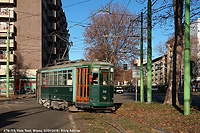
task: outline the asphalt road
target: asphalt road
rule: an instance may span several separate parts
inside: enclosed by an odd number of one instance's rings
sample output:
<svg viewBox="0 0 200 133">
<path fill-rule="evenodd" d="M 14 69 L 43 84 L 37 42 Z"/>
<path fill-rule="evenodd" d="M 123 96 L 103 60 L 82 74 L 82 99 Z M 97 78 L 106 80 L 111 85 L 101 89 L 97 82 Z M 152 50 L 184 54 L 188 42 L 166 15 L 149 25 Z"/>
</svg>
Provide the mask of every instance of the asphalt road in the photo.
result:
<svg viewBox="0 0 200 133">
<path fill-rule="evenodd" d="M 134 91 L 134 93 L 130 93 L 126 91 L 122 94 L 115 94 L 114 97 L 114 102 L 116 103 L 131 102 L 135 102 L 136 100 L 136 96 Z M 200 107 L 200 92 L 192 92 L 191 95 L 191 105 Z M 158 102 L 163 103 L 165 98 L 165 93 L 159 93 L 153 92 L 152 95 L 152 101 L 154 102 Z M 183 94 L 179 94 L 179 96 L 178 96 L 180 104 L 184 104 L 184 96 Z M 140 95 L 138 91 L 137 97 L 137 101 L 140 102 Z M 144 96 L 144 100 L 147 101 L 147 95 L 145 92 Z"/>
<path fill-rule="evenodd" d="M 0 103 L 0 132 L 46 132 L 54 132 L 52 133 L 59 132 L 88 132 L 84 127 L 84 125 L 82 121 L 78 116 L 76 113 L 58 110 L 51 110 L 43 107 L 39 104 L 36 103 L 34 98 L 23 98 L 21 99 L 5 100 L 1 100 Z"/>
<path fill-rule="evenodd" d="M 58 110 L 52 110 L 42 107 L 40 104 L 36 103 L 34 98 L 22 98 L 18 99 L 4 100 L 0 99 L 0 132 L 33 132 L 38 133 L 45 132 L 81 132 L 86 133 L 90 132 L 86 128 L 83 122 L 78 116 L 76 112 L 70 112 Z M 114 97 L 114 103 L 134 102 L 136 101 L 136 97 L 135 93 L 131 93 L 125 92 L 122 94 L 115 94 Z M 152 101 L 155 102 L 159 102 L 163 103 L 165 97 L 165 93 L 152 93 Z M 191 98 L 191 105 L 194 105 L 200 107 L 200 93 L 192 93 Z M 183 104 L 183 94 L 179 94 L 179 98 L 180 104 Z M 137 96 L 137 99 L 139 103 L 139 92 Z M 145 96 L 145 102 L 146 100 L 146 93 Z"/>
</svg>

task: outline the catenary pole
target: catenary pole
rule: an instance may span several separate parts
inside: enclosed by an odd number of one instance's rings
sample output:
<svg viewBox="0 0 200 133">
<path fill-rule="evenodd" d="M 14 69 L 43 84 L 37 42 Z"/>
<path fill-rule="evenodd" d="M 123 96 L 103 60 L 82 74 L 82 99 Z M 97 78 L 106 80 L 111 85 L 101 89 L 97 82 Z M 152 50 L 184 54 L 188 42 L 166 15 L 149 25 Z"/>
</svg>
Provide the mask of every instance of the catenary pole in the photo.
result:
<svg viewBox="0 0 200 133">
<path fill-rule="evenodd" d="M 151 28 L 152 30 L 151 23 L 151 0 L 148 0 L 148 40 L 147 55 L 147 102 L 152 102 L 152 48 L 151 39 L 152 41 L 151 36 Z"/>
<path fill-rule="evenodd" d="M 6 96 L 8 99 L 9 95 L 9 38 L 10 34 L 9 36 L 10 32 L 10 10 L 8 10 L 9 12 L 9 20 L 7 32 L 7 57 L 6 70 L 6 93 L 7 91 Z"/>
<path fill-rule="evenodd" d="M 141 41 L 140 56 L 140 102 L 144 102 L 144 95 L 143 80 L 143 12 L 141 12 Z"/>
<path fill-rule="evenodd" d="M 189 115 L 190 113 L 190 0 L 185 0 L 185 42 L 184 59 L 184 115 Z"/>
</svg>

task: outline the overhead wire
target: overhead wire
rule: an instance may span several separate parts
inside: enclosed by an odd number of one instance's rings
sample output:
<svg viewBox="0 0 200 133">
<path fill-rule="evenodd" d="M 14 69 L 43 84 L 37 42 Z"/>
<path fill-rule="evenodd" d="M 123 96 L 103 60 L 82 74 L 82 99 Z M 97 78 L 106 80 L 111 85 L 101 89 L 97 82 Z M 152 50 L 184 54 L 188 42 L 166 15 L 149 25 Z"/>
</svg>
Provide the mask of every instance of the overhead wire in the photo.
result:
<svg viewBox="0 0 200 133">
<path fill-rule="evenodd" d="M 84 19 L 76 24 L 73 24 L 75 25 L 68 27 L 70 28 L 78 25 L 79 24 L 83 23 L 85 21 L 94 16 L 102 10 L 99 10 L 99 11 Z M 112 3 L 113 0 L 111 0 L 107 5 L 103 7 L 103 9 Z"/>
<path fill-rule="evenodd" d="M 79 24 L 81 24 L 88 19 L 94 16 L 102 10 L 106 8 L 104 7 L 106 7 L 110 4 L 111 4 L 113 0 L 111 0 L 109 3 L 100 10 L 92 15 L 79 22 L 72 22 L 77 24 L 74 24 L 75 25 L 68 27 L 70 28 L 78 25 Z M 129 32 L 130 28 L 131 24 L 135 21 L 139 21 L 138 18 L 139 20 L 140 16 L 139 14 L 138 16 L 135 20 L 131 20 L 131 21 L 128 27 L 127 26 Z M 125 13 L 127 9 L 129 4 L 130 4 L 130 0 L 129 1 L 125 9 L 123 14 L 119 14 L 122 15 L 121 19 L 119 20 L 121 20 L 123 16 L 123 15 L 127 15 Z M 155 0 L 152 4 L 151 6 L 152 6 L 159 0 Z M 143 11 L 144 14 L 149 10 L 145 8 L 142 10 L 146 9 L 147 10 Z M 113 15 L 115 14 L 110 14 Z M 131 16 L 133 15 L 128 15 Z M 84 2 L 86 2 L 85 0 Z"/>
<path fill-rule="evenodd" d="M 91 1 L 92 0 L 86 0 L 81 2 L 80 2 L 69 5 L 63 7 L 61 8 L 65 8 L 77 5 Z"/>
</svg>

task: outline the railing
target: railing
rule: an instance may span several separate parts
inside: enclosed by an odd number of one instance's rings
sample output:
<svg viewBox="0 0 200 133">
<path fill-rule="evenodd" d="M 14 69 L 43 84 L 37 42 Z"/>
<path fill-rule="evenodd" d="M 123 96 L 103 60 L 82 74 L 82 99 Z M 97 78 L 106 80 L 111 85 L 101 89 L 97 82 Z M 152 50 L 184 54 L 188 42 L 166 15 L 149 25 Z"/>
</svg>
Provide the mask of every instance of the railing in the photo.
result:
<svg viewBox="0 0 200 133">
<path fill-rule="evenodd" d="M 54 10 L 48 10 L 47 12 L 47 16 L 50 17 L 55 17 L 56 19 L 56 11 Z"/>
<path fill-rule="evenodd" d="M 9 3 L 14 4 L 14 0 L 0 0 L 0 3 Z"/>
<path fill-rule="evenodd" d="M 0 25 L 0 32 L 7 32 L 8 26 L 7 24 L 4 24 Z M 14 31 L 14 25 L 10 25 L 10 33 L 13 33 Z"/>
<path fill-rule="evenodd" d="M 52 22 L 48 23 L 48 24 L 47 28 L 52 30 L 56 30 L 56 25 L 57 27 L 56 23 Z"/>
<path fill-rule="evenodd" d="M 0 39 L 0 48 L 3 48 L 1 47 L 6 48 L 7 46 L 7 40 L 5 39 Z M 14 40 L 12 39 L 8 40 L 10 41 L 9 46 L 11 48 L 15 47 L 14 46 Z"/>
<path fill-rule="evenodd" d="M 9 18 L 14 18 L 14 10 L 4 9 L 6 8 L 0 8 L 0 17 L 8 18 L 11 17 Z"/>
<path fill-rule="evenodd" d="M 0 15 L 9 15 L 9 10 L 8 9 L 4 9 L 0 8 Z"/>
<path fill-rule="evenodd" d="M 6 44 L 7 40 L 5 39 L 0 39 L 0 44 Z"/>
<path fill-rule="evenodd" d="M 7 56 L 6 54 L 0 54 L 0 62 L 6 62 Z M 9 56 L 9 60 L 10 62 L 14 62 L 14 54 L 10 54 Z"/>
<path fill-rule="evenodd" d="M 6 54 L 0 54 L 0 59 L 6 59 Z"/>
</svg>

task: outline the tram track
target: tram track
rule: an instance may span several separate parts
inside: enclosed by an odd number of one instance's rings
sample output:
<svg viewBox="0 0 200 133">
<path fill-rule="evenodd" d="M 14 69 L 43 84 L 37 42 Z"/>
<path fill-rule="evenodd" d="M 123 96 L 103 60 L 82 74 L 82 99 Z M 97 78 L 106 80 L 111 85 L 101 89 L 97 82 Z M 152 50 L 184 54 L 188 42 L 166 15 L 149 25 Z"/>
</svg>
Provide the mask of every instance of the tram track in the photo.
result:
<svg viewBox="0 0 200 133">
<path fill-rule="evenodd" d="M 148 131 L 148 129 L 149 129 L 155 132 L 170 133 L 170 132 L 165 129 L 164 129 L 149 121 L 135 114 L 129 110 L 125 109 L 126 108 L 121 108 L 121 111 L 127 112 L 123 114 L 125 115 L 120 115 L 116 113 L 103 113 L 102 118 L 105 119 L 105 118 L 108 120 L 102 120 L 101 118 L 97 118 L 96 115 L 91 117 L 90 115 L 90 119 L 97 119 L 102 123 L 103 123 L 108 126 L 115 130 L 116 132 L 120 133 L 124 133 L 129 132 L 128 129 L 129 128 L 123 127 L 121 125 L 123 121 L 123 120 L 131 122 L 134 122 L 134 125 L 137 125 L 133 127 L 137 130 L 137 127 L 140 132 L 140 128 L 143 127 L 147 127 L 149 128 L 145 130 Z M 138 128 L 138 125 L 136 123 L 140 124 Z M 124 129 L 125 128 L 127 129 Z"/>
<path fill-rule="evenodd" d="M 111 119 L 119 127 L 114 129 L 118 129 L 119 133 L 126 133 L 123 128 L 118 123 L 113 117 L 107 113 L 107 114 Z M 118 129 L 118 128 L 120 128 Z M 119 130 L 119 129 L 121 129 Z"/>
<path fill-rule="evenodd" d="M 128 118 L 126 118 L 122 116 L 116 116 L 114 117 L 123 118 L 124 119 L 133 121 L 138 123 L 149 127 L 153 129 L 157 130 L 161 132 L 167 133 L 171 133 L 170 132 L 152 123 L 137 115 L 133 113 L 128 110 L 127 110 L 124 108 L 122 108 L 123 110 L 132 115 L 136 117 L 138 117 L 136 118 L 140 120 L 134 120 L 135 118 L 134 119 Z M 124 129 L 122 128 L 112 116 L 108 114 L 114 123 L 120 128 L 122 133 L 125 133 Z M 142 121 L 144 122 L 141 122 Z"/>
<path fill-rule="evenodd" d="M 105 115 L 109 116 L 112 121 L 116 126 L 114 126 L 114 125 L 107 122 L 106 123 L 118 132 L 121 133 L 126 133 L 125 129 L 123 129 L 114 117 L 117 117 L 119 119 L 123 118 L 122 119 L 130 120 L 137 123 L 144 125 L 151 128 L 152 129 L 159 131 L 157 132 L 169 133 L 170 133 L 170 132 L 158 126 L 153 123 L 152 123 L 137 115 L 128 110 L 127 110 L 124 108 L 122 109 L 133 116 L 136 116 L 133 118 L 134 117 L 128 118 L 123 117 L 125 116 L 114 116 L 113 118 L 113 114 L 108 113 Z M 137 120 L 133 120 L 136 118 L 137 118 Z"/>
<path fill-rule="evenodd" d="M 139 119 L 147 123 L 149 124 L 146 124 L 139 121 L 133 120 L 131 121 L 135 121 L 141 124 L 143 124 L 150 127 L 165 133 L 170 133 L 170 132 L 152 123 L 137 115 L 127 110 L 124 110 L 127 112 L 133 115 Z M 126 119 L 125 117 L 124 119 Z M 123 109 L 124 109 L 124 108 L 123 107 Z M 131 119 L 130 118 L 130 120 L 131 120 Z"/>
</svg>

